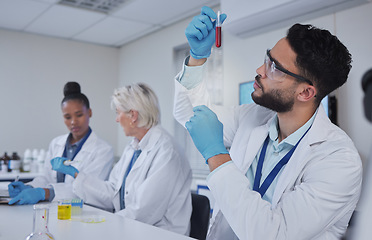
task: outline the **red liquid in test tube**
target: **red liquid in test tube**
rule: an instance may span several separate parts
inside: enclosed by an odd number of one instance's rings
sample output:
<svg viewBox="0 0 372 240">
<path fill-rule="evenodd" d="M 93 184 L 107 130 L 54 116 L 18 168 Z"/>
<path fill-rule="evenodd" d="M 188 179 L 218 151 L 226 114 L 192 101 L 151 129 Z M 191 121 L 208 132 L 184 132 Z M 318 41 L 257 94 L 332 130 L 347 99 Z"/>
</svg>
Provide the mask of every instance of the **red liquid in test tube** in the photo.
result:
<svg viewBox="0 0 372 240">
<path fill-rule="evenodd" d="M 216 25 L 216 33 L 215 44 L 217 48 L 221 47 L 221 40 L 222 36 L 221 27 L 220 12 L 219 10 L 217 14 Z"/>
<path fill-rule="evenodd" d="M 216 38 L 215 43 L 217 48 L 221 47 L 221 27 L 216 27 Z"/>
</svg>

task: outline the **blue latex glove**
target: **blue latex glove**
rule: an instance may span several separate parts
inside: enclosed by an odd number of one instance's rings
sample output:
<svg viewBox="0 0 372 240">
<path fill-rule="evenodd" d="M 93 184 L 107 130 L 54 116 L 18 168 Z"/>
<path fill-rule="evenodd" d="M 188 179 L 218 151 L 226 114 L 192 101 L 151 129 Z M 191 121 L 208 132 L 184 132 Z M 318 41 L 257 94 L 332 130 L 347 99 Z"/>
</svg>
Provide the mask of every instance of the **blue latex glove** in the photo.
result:
<svg viewBox="0 0 372 240">
<path fill-rule="evenodd" d="M 69 160 L 69 159 L 62 157 L 56 157 L 51 160 L 52 169 L 59 172 L 70 175 L 73 177 L 75 177 L 75 173 L 77 173 L 79 172 L 76 168 L 72 166 L 68 166 L 64 165 L 64 161 Z"/>
<path fill-rule="evenodd" d="M 201 105 L 193 108 L 194 114 L 190 119 L 185 125 L 190 134 L 195 145 L 207 162 L 210 157 L 220 154 L 229 154 L 223 142 L 223 125 L 218 119 L 215 113 L 205 106 Z"/>
<path fill-rule="evenodd" d="M 32 188 L 32 186 L 26 185 L 22 182 L 20 181 L 14 181 L 16 182 L 12 182 L 8 185 L 8 189 L 9 195 L 12 199 L 25 189 Z"/>
<path fill-rule="evenodd" d="M 45 190 L 41 188 L 29 188 L 24 190 L 10 201 L 9 202 L 8 204 L 10 205 L 15 204 L 19 205 L 30 204 L 35 204 L 39 202 L 40 201 L 45 200 Z"/>
<path fill-rule="evenodd" d="M 210 7 L 204 6 L 201 10 L 201 14 L 194 17 L 186 29 L 185 34 L 188 40 L 191 49 L 190 52 L 191 56 L 196 59 L 206 58 L 210 56 L 212 47 L 215 41 L 215 22 L 210 19 L 216 19 L 217 15 Z M 227 16 L 226 14 L 221 14 L 220 17 L 222 23 L 225 20 Z"/>
</svg>

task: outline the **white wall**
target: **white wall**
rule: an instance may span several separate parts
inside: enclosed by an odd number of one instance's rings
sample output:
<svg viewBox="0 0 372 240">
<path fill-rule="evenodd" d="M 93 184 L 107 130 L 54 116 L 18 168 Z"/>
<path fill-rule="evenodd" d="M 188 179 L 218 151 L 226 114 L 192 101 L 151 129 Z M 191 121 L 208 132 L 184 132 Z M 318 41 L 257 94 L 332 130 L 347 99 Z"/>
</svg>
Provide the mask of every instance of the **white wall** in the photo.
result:
<svg viewBox="0 0 372 240">
<path fill-rule="evenodd" d="M 353 56 L 353 67 L 347 84 L 336 92 L 338 100 L 338 114 L 339 124 L 350 136 L 354 141 L 364 161 L 368 155 L 372 141 L 372 125 L 365 120 L 362 107 L 362 92 L 360 83 L 361 77 L 365 71 L 372 67 L 372 32 L 369 27 L 372 20 L 372 2 L 364 5 L 344 11 L 308 21 L 302 23 L 310 23 L 316 26 L 327 29 L 338 36 L 341 41 L 347 46 Z M 144 82 L 149 84 L 156 92 L 160 100 L 162 115 L 162 124 L 174 135 L 174 124 L 172 116 L 173 94 L 174 87 L 173 80 L 174 75 L 172 62 L 173 58 L 172 54 L 173 48 L 186 43 L 184 31 L 191 18 L 189 18 L 161 31 L 124 46 L 120 50 L 120 85 L 125 85 L 132 82 Z M 224 31 L 223 37 L 224 59 L 224 72 L 225 76 L 224 87 L 224 105 L 238 105 L 238 83 L 254 79 L 256 69 L 263 63 L 265 50 L 272 47 L 281 38 L 285 36 L 288 27 L 246 39 L 241 39 L 231 35 Z M 119 148 L 124 146 L 127 140 L 119 128 Z"/>
<path fill-rule="evenodd" d="M 173 48 L 186 43 L 186 39 L 184 35 L 184 30 L 187 25 L 187 21 L 182 22 L 171 26 L 162 31 L 160 31 L 126 45 L 120 49 L 120 74 L 119 86 L 124 86 L 132 83 L 141 82 L 148 84 L 155 92 L 159 99 L 161 115 L 161 125 L 172 134 L 174 133 L 174 120 L 172 112 L 173 105 L 174 85 L 173 81 L 175 74 L 173 63 Z M 125 136 L 121 127 L 119 125 L 118 144 L 118 150 L 120 154 L 130 139 Z"/>
<path fill-rule="evenodd" d="M 60 106 L 63 95 L 63 86 L 68 81 L 76 81 L 80 83 L 83 92 L 89 98 L 93 114 L 90 123 L 92 128 L 97 134 L 115 147 L 117 140 L 117 130 L 115 120 L 115 114 L 110 107 L 110 98 L 118 80 L 118 60 L 119 54 L 118 49 L 28 34 L 4 30 L 0 30 L 0 150 L 1 155 L 6 151 L 10 152 L 17 151 L 22 157 L 26 148 L 47 149 L 52 138 L 69 132 L 64 124 Z"/>
</svg>

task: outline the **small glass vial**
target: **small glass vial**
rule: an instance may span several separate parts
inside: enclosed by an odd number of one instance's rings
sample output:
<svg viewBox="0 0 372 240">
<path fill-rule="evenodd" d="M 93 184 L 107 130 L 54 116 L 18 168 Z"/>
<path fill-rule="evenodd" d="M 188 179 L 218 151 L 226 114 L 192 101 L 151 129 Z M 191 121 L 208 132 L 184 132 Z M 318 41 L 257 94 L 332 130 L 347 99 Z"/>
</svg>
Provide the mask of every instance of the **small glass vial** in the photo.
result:
<svg viewBox="0 0 372 240">
<path fill-rule="evenodd" d="M 55 239 L 53 235 L 49 232 L 48 228 L 49 210 L 49 206 L 44 204 L 37 204 L 33 206 L 34 210 L 33 221 L 33 232 L 25 239 L 28 240 L 53 240 Z"/>
</svg>

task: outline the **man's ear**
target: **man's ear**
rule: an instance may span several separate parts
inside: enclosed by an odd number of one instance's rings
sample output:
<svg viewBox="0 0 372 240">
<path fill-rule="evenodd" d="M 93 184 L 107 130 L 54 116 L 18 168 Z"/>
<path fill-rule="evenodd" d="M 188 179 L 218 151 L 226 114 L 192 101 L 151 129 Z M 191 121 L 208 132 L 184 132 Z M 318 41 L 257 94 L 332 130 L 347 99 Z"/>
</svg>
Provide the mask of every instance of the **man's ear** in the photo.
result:
<svg viewBox="0 0 372 240">
<path fill-rule="evenodd" d="M 315 87 L 310 85 L 306 85 L 301 91 L 298 96 L 298 100 L 303 101 L 308 101 L 312 99 L 314 97 L 316 97 L 317 91 Z"/>
</svg>

